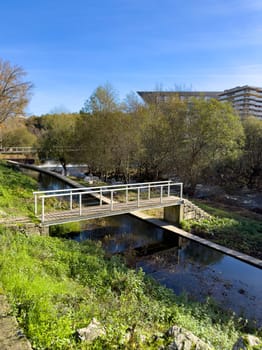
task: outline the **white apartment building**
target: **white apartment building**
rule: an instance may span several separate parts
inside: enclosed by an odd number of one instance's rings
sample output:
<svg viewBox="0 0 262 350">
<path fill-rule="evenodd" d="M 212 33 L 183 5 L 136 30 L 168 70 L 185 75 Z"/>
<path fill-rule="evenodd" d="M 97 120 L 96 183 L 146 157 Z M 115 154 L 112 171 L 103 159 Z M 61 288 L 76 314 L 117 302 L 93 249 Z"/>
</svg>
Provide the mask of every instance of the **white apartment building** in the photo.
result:
<svg viewBox="0 0 262 350">
<path fill-rule="evenodd" d="M 239 114 L 241 118 L 244 118 L 251 115 L 256 117 L 262 120 L 262 88 L 245 85 L 246 86 L 237 87 L 223 91 L 156 91 L 138 91 L 139 96 L 148 104 L 157 103 L 162 103 L 166 102 L 175 96 L 178 96 L 180 100 L 184 100 L 192 98 L 203 98 L 206 100 L 213 98 L 223 102 L 227 102 L 231 103 L 233 107 Z"/>
<path fill-rule="evenodd" d="M 230 89 L 224 91 L 223 93 L 219 94 L 218 99 L 223 102 L 230 102 L 235 110 L 239 113 L 240 117 L 244 118 L 248 116 L 252 115 L 262 120 L 262 88 L 245 85 L 246 86 L 237 87 Z"/>
</svg>

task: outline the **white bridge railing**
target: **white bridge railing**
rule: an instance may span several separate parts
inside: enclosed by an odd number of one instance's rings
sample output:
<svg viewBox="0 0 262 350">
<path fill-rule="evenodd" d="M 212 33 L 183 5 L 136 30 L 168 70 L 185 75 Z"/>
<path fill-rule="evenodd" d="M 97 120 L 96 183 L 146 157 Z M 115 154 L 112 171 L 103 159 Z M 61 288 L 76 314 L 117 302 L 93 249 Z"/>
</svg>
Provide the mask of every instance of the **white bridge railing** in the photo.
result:
<svg viewBox="0 0 262 350">
<path fill-rule="evenodd" d="M 6 147 L 0 147 L 0 154 L 28 154 L 26 153 L 33 154 L 38 152 L 38 150 L 36 148 L 28 146 L 19 147 L 15 146 L 10 146 Z M 64 150 L 70 152 L 79 152 L 83 150 L 85 150 L 85 148 L 79 147 L 78 148 L 74 147 L 54 147 L 54 149 L 59 150 Z"/>
<path fill-rule="evenodd" d="M 7 154 L 17 154 L 36 153 L 37 151 L 37 149 L 32 147 L 15 147 L 9 146 L 11 147 L 0 147 L 0 153 Z"/>
<path fill-rule="evenodd" d="M 46 215 L 46 211 L 54 210 L 55 202 L 57 205 L 57 201 L 54 201 L 46 206 L 47 199 L 56 199 L 68 204 L 68 208 L 64 210 L 71 211 L 76 208 L 78 208 L 78 215 L 82 217 L 83 209 L 89 206 L 84 202 L 84 197 L 88 197 L 92 196 L 99 201 L 97 205 L 101 207 L 105 204 L 109 206 L 111 211 L 114 211 L 114 206 L 118 203 L 125 203 L 127 204 L 136 202 L 136 207 L 139 208 L 142 201 L 145 203 L 145 199 L 149 203 L 152 198 L 159 198 L 159 203 L 162 205 L 163 201 L 174 196 L 182 201 L 183 197 L 183 184 L 170 181 L 160 181 L 156 182 L 139 183 L 129 184 L 124 184 L 108 186 L 78 188 L 43 191 L 38 191 L 34 192 L 34 197 L 35 215 L 39 215 L 39 202 L 40 200 L 41 220 L 44 223 Z"/>
</svg>

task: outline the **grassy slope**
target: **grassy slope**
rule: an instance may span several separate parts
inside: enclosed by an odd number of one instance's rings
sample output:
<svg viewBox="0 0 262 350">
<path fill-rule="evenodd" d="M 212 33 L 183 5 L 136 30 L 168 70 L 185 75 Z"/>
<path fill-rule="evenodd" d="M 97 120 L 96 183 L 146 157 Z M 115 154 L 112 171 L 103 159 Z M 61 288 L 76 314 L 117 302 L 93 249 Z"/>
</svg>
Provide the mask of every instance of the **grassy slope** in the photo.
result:
<svg viewBox="0 0 262 350">
<path fill-rule="evenodd" d="M 142 271 L 136 272 L 128 268 L 117 258 L 105 259 L 104 254 L 100 247 L 92 242 L 81 244 L 71 241 L 48 237 L 28 237 L 6 233 L 1 234 L 0 279 L 9 297 L 15 313 L 29 338 L 37 349 L 73 349 L 77 344 L 74 335 L 76 329 L 86 326 L 94 316 L 106 327 L 107 337 L 103 340 L 96 341 L 88 348 L 126 348 L 131 345 L 135 348 L 144 348 L 139 339 L 141 334 L 146 337 L 145 349 L 152 348 L 156 345 L 152 340 L 152 335 L 166 331 L 172 324 L 177 324 L 190 330 L 203 339 L 210 342 L 216 349 L 230 349 L 238 334 L 237 328 L 241 327 L 242 321 L 235 322 L 229 314 L 221 313 L 211 302 L 202 306 L 177 297 L 170 291 L 158 285 L 146 277 Z M 134 329 L 132 344 L 128 342 L 126 336 L 128 329 Z"/>
<path fill-rule="evenodd" d="M 219 310 L 211 301 L 203 305 L 189 301 L 184 297 L 177 297 L 170 291 L 160 286 L 145 276 L 142 271 L 137 272 L 128 268 L 117 258 L 106 259 L 101 248 L 93 242 L 82 244 L 72 241 L 48 237 L 27 237 L 21 234 L 8 232 L 3 226 L 0 230 L 0 282 L 8 296 L 14 312 L 32 343 L 35 349 L 154 349 L 159 347 L 159 343 L 166 343 L 168 339 L 156 339 L 153 335 L 166 331 L 171 325 L 177 324 L 189 330 L 214 346 L 215 349 L 230 349 L 244 327 L 245 322 Z M 86 326 L 94 316 L 106 327 L 107 337 L 99 339 L 88 345 L 78 343 L 75 336 L 76 329 Z M 0 173 L 3 180 L 1 185 L 12 204 L 12 193 L 17 193 L 14 183 L 20 188 L 20 180 L 24 185 L 23 198 L 28 198 L 34 184 L 29 181 L 28 191 L 24 178 L 20 172 L 10 177 L 10 172 L 0 166 Z M 9 191 L 9 181 L 4 176 L 11 178 L 11 191 Z M 146 338 L 142 342 L 141 334 Z M 129 331 L 131 338 L 126 336 Z M 19 207 L 14 210 L 19 213 Z M 25 205 L 30 207 L 30 202 Z"/>
</svg>

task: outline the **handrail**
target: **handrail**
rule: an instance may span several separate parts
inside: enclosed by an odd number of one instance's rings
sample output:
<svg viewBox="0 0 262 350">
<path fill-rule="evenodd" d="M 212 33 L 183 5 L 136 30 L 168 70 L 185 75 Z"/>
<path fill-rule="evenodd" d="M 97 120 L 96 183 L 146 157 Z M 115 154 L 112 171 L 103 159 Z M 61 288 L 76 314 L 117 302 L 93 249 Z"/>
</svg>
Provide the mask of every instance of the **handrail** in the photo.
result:
<svg viewBox="0 0 262 350">
<path fill-rule="evenodd" d="M 38 151 L 38 149 L 30 146 L 6 146 L 4 147 L 0 147 L 0 153 L 37 153 Z M 68 151 L 80 151 L 86 148 L 84 148 L 78 147 L 80 148 L 64 147 L 53 147 L 58 150 L 60 149 L 64 149 Z"/>
<path fill-rule="evenodd" d="M 0 153 L 36 153 L 37 151 L 37 149 L 29 146 L 19 147 L 13 146 L 10 146 L 6 147 L 1 147 L 0 149 Z"/>
<path fill-rule="evenodd" d="M 143 185 L 152 184 L 163 184 L 167 183 L 167 184 L 172 182 L 171 180 L 167 180 L 165 181 L 146 182 L 140 183 L 131 183 L 127 184 L 107 185 L 101 186 L 89 187 L 71 188 L 65 189 L 37 191 L 34 191 L 33 194 L 40 194 L 45 193 L 43 194 L 50 193 L 60 193 L 70 191 L 74 192 L 75 191 L 90 190 L 94 191 L 93 190 L 104 188 L 109 190 L 114 188 L 117 189 L 120 187 L 130 187 Z M 176 183 L 179 184 L 181 183 Z"/>
<path fill-rule="evenodd" d="M 45 198 L 59 197 L 63 197 L 72 194 L 70 193 L 74 191 L 71 191 L 69 188 L 68 193 L 63 193 L 45 194 L 41 196 L 39 196 L 40 199 L 44 197 Z M 100 189 L 98 190 L 90 190 L 87 188 L 88 190 L 83 192 L 81 191 L 72 193 L 74 194 L 72 195 L 77 195 L 92 194 L 99 193 L 100 195 L 101 189 L 104 187 L 96 187 Z M 133 190 L 144 189 L 148 189 L 150 187 L 149 186 L 136 186 L 136 187 L 129 188 Z M 117 189 L 115 188 L 111 188 L 107 187 L 101 192 L 109 192 L 114 191 Z M 166 185 L 163 184 L 157 185 L 150 185 L 151 190 L 153 188 L 161 188 Z M 118 191 L 123 191 L 127 189 L 127 186 L 126 186 L 122 188 L 117 188 Z M 179 185 L 182 183 L 171 183 L 170 181 L 170 186 Z"/>
</svg>

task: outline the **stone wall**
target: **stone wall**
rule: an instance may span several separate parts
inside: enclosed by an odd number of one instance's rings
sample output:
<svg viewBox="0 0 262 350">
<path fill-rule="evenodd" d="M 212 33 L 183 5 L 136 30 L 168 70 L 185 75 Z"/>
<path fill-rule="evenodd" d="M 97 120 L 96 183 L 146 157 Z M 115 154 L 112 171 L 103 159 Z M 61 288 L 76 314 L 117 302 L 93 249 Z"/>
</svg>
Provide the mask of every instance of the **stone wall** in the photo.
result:
<svg viewBox="0 0 262 350">
<path fill-rule="evenodd" d="M 211 216 L 203 210 L 188 200 L 186 199 L 184 199 L 183 212 L 183 219 L 186 220 L 193 219 L 197 220 L 205 218 L 210 218 Z"/>
</svg>

